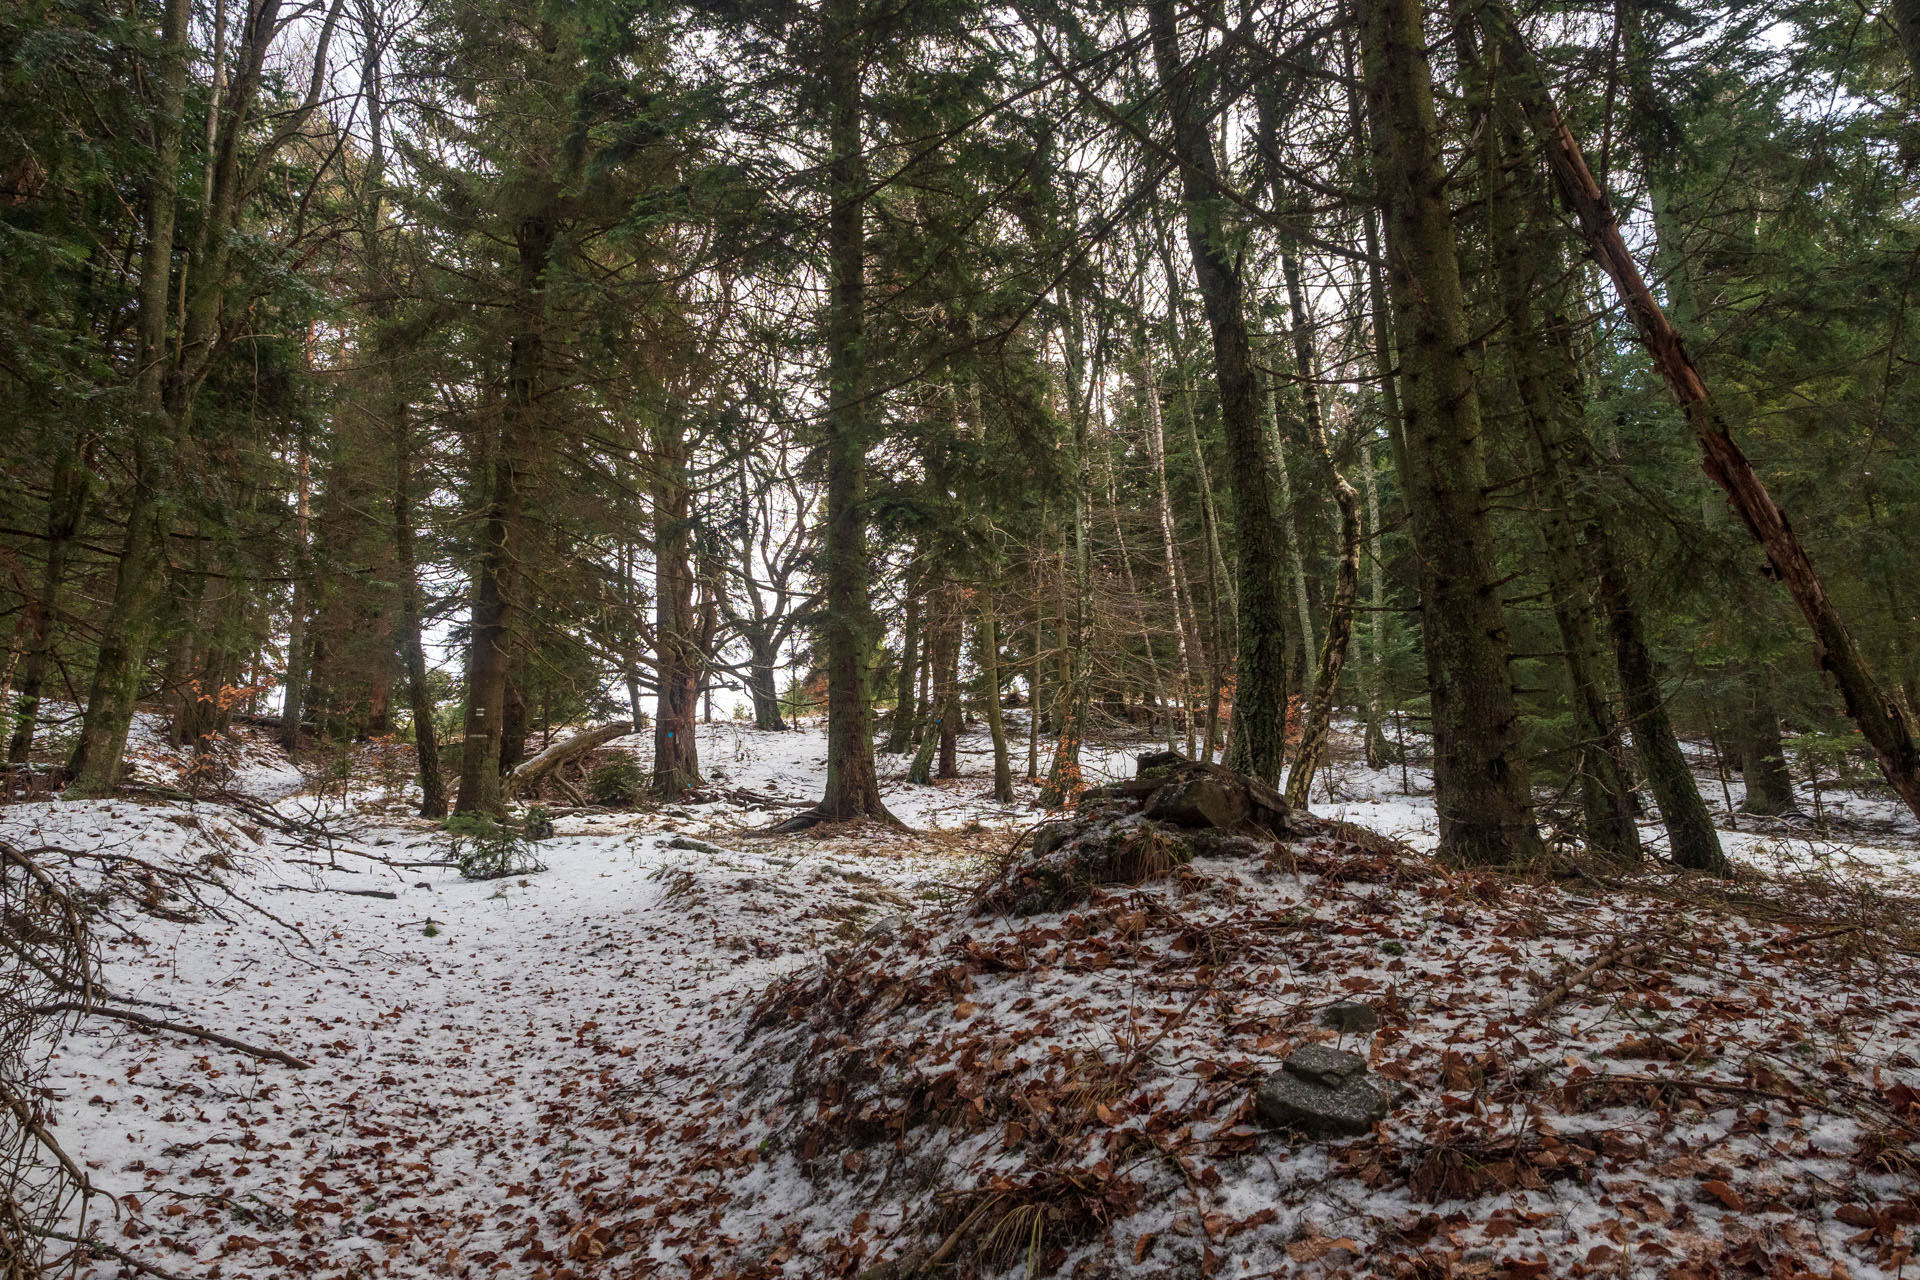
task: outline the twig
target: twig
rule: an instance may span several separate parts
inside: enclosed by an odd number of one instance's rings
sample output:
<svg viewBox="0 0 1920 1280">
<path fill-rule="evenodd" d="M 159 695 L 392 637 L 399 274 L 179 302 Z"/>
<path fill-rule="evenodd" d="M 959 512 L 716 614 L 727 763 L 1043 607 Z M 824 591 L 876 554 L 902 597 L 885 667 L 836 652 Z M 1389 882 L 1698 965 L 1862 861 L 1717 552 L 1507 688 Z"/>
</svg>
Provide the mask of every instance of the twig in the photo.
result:
<svg viewBox="0 0 1920 1280">
<path fill-rule="evenodd" d="M 120 1020 L 149 1029 L 168 1031 L 189 1036 L 257 1057 L 278 1062 L 296 1069 L 308 1069 L 311 1063 L 280 1050 L 251 1044 L 202 1027 L 160 1019 L 133 1011 L 72 1001 L 63 1001 L 37 1007 L 33 1012 L 39 1014 L 74 1012 Z"/>
</svg>

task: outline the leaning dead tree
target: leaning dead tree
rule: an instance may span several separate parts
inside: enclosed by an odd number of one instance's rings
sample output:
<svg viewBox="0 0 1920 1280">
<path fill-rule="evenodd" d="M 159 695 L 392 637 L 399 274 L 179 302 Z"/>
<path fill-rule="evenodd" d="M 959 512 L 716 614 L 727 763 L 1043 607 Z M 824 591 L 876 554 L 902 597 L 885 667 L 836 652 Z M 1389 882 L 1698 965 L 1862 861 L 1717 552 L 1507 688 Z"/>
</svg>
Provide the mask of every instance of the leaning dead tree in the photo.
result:
<svg viewBox="0 0 1920 1280">
<path fill-rule="evenodd" d="M 1920 751 L 1897 704 L 1876 677 L 1786 516 L 1730 431 L 1699 370 L 1628 249 L 1608 197 L 1588 167 L 1579 144 L 1560 113 L 1511 16 L 1501 3 L 1487 3 L 1480 12 L 1489 45 L 1508 63 L 1520 107 L 1540 145 L 1558 188 L 1575 213 L 1594 257 L 1613 282 L 1647 352 L 1682 409 L 1700 447 L 1704 471 L 1718 484 L 1804 615 L 1813 636 L 1817 662 L 1841 693 L 1846 710 L 1871 748 L 1888 781 L 1915 815 L 1920 817 Z"/>
<path fill-rule="evenodd" d="M 633 723 L 623 721 L 588 729 L 557 742 L 513 769 L 502 785 L 503 798 L 511 799 L 563 765 L 588 753 L 606 743 L 636 732 Z"/>
<path fill-rule="evenodd" d="M 0 1280 L 24 1280 L 50 1273 L 60 1260 L 49 1255 L 48 1242 L 66 1234 L 58 1229 L 92 1191 L 83 1169 L 57 1143 L 37 1085 L 45 1070 L 48 1052 L 78 1012 L 92 1004 L 95 992 L 95 963 L 85 916 L 70 889 L 25 851 L 0 840 L 0 950 L 4 950 L 4 977 L 0 977 Z"/>
</svg>

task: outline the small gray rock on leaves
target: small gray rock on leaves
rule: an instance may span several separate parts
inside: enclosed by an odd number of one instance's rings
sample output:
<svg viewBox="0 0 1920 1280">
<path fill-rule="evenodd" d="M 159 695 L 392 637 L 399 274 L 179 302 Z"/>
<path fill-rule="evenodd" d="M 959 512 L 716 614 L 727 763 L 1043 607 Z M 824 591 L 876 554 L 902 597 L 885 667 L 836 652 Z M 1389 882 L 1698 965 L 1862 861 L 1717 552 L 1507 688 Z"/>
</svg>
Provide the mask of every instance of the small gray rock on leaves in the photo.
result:
<svg viewBox="0 0 1920 1280">
<path fill-rule="evenodd" d="M 1311 1043 L 1292 1053 L 1283 1063 L 1281 1069 L 1268 1075 L 1255 1090 L 1256 1109 L 1269 1123 L 1315 1136 L 1363 1136 L 1387 1113 L 1390 1103 L 1385 1090 L 1366 1072 L 1364 1060 L 1358 1055 Z"/>
</svg>

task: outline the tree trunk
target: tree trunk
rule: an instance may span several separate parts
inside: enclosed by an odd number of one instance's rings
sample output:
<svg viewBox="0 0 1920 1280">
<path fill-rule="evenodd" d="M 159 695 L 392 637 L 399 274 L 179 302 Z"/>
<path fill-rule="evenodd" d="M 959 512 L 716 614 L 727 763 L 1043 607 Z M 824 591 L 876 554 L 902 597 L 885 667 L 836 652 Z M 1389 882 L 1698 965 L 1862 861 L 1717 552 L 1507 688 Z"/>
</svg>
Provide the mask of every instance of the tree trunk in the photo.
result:
<svg viewBox="0 0 1920 1280">
<path fill-rule="evenodd" d="M 687 790 L 701 785 L 697 743 L 700 683 L 704 660 L 697 638 L 701 628 L 695 612 L 691 504 L 687 452 L 681 423 L 663 414 L 654 424 L 653 524 L 656 573 L 656 707 L 652 791 L 666 802 L 678 801 Z"/>
<path fill-rule="evenodd" d="M 864 215 L 867 192 L 862 133 L 861 0 L 826 0 L 823 10 L 826 32 L 822 68 L 828 101 L 828 179 L 832 192 L 827 231 L 830 281 L 823 552 L 826 613 L 823 648 L 828 682 L 828 760 L 824 796 L 808 820 L 845 821 L 866 817 L 895 822 L 881 801 L 875 768 L 867 685 L 867 663 L 873 630 L 869 591 L 870 554 L 866 504 L 866 459 L 872 436 L 871 411 L 866 395 Z"/>
<path fill-rule="evenodd" d="M 1389 285 L 1400 352 L 1408 494 L 1421 577 L 1422 613 L 1435 742 L 1435 782 L 1442 856 L 1457 862 L 1524 867 L 1542 852 L 1533 819 L 1518 716 L 1508 665 L 1509 646 L 1492 545 L 1480 407 L 1467 357 L 1468 335 L 1444 168 L 1441 164 L 1420 0 L 1358 0 L 1369 124 L 1379 198 L 1386 210 Z"/>
<path fill-rule="evenodd" d="M 1012 804 L 1014 797 L 1008 744 L 1001 704 L 1001 679 L 999 661 L 1000 644 L 998 622 L 991 612 L 983 611 L 977 633 L 982 680 L 986 695 L 986 715 L 993 747 L 993 797 L 997 803 Z"/>
<path fill-rule="evenodd" d="M 1092 466 L 1089 441 L 1090 393 L 1081 394 L 1087 375 L 1079 308 L 1070 298 L 1066 323 L 1068 410 L 1073 432 L 1074 500 L 1071 573 L 1064 575 L 1063 589 L 1071 582 L 1072 596 L 1062 614 L 1066 624 L 1065 661 L 1054 755 L 1038 801 L 1049 809 L 1073 803 L 1085 787 L 1080 760 L 1090 702 L 1090 656 L 1088 649 L 1092 604 L 1092 563 L 1091 548 Z"/>
<path fill-rule="evenodd" d="M 447 815 L 447 797 L 441 771 L 435 714 L 422 638 L 422 607 L 414 536 L 413 505 L 412 423 L 403 403 L 394 414 L 395 448 L 395 476 L 393 500 L 396 559 L 399 571 L 398 592 L 401 655 L 406 677 L 422 796 L 420 816 L 437 819 Z"/>
<path fill-rule="evenodd" d="M 1669 836 L 1670 857 L 1681 866 L 1723 875 L 1727 865 L 1719 841 L 1692 773 L 1671 726 L 1662 689 L 1644 642 L 1630 588 L 1608 537 L 1590 525 L 1588 546 L 1595 563 L 1601 600 L 1636 748 Z"/>
<path fill-rule="evenodd" d="M 1757 815 L 1778 816 L 1799 814 L 1778 718 L 1764 678 L 1744 673 L 1739 683 L 1734 730 L 1738 744 L 1745 791 L 1741 811 Z"/>
<path fill-rule="evenodd" d="M 910 578 L 903 603 L 902 640 L 899 670 L 896 685 L 895 707 L 884 749 L 889 754 L 903 754 L 912 744 L 913 726 L 918 714 L 916 699 L 916 679 L 920 662 L 920 623 L 921 601 Z"/>
<path fill-rule="evenodd" d="M 1180 52 L 1173 0 L 1150 0 L 1148 15 L 1154 58 L 1172 126 L 1173 149 L 1181 167 L 1189 249 L 1213 339 L 1214 363 L 1230 460 L 1235 513 L 1238 589 L 1237 648 L 1232 762 L 1243 771 L 1272 785 L 1279 780 L 1285 749 L 1286 641 L 1269 475 L 1271 463 L 1261 425 L 1260 391 L 1252 362 L 1238 257 L 1228 238 L 1216 192 L 1220 174 L 1207 128 L 1208 106 L 1195 64 L 1186 64 Z"/>
<path fill-rule="evenodd" d="M 1545 552 L 1545 569 L 1567 674 L 1574 732 L 1573 755 L 1582 800 L 1583 836 L 1590 847 L 1618 860 L 1638 860 L 1641 848 L 1620 726 L 1601 684 L 1596 626 L 1589 598 L 1592 574 L 1580 551 L 1574 509 L 1575 495 L 1565 476 L 1565 440 L 1585 430 L 1580 420 L 1586 398 L 1559 308 L 1545 324 L 1535 299 L 1556 297 L 1566 272 L 1551 233 L 1549 191 L 1525 177 L 1519 136 L 1466 24 L 1461 24 L 1455 41 L 1484 121 L 1481 133 L 1488 243 L 1499 304 L 1505 313 L 1505 346 L 1509 369 L 1533 447 L 1534 474 L 1531 480 Z"/>
<path fill-rule="evenodd" d="M 1162 550 L 1169 587 L 1175 606 L 1175 628 L 1180 669 L 1180 717 L 1184 734 L 1186 756 L 1195 757 L 1195 686 L 1193 653 L 1199 646 L 1197 619 L 1178 542 L 1168 486 L 1165 439 L 1158 387 L 1152 370 L 1152 354 L 1142 334 L 1140 360 L 1142 375 L 1142 391 L 1148 412 L 1150 454 L 1155 473 L 1158 520 L 1162 537 Z"/>
<path fill-rule="evenodd" d="M 749 662 L 746 683 L 754 708 L 756 728 L 765 731 L 784 731 L 787 727 L 781 712 L 777 685 L 778 645 L 762 632 L 755 632 L 747 637 L 749 648 Z"/>
<path fill-rule="evenodd" d="M 509 673 L 517 632 L 527 482 L 540 437 L 538 394 L 544 354 L 544 277 L 556 230 L 544 207 L 522 218 L 516 232 L 519 266 L 516 329 L 510 340 L 507 393 L 499 439 L 492 452 L 483 544 L 475 569 L 467 666 L 468 701 L 457 808 L 463 812 L 501 813 L 505 809 L 500 785 L 507 716 Z"/>
<path fill-rule="evenodd" d="M 13 731 L 8 744 L 7 759 L 15 764 L 27 762 L 33 744 L 68 558 L 85 516 L 90 490 L 90 474 L 77 439 L 56 465 L 49 500 L 47 555 L 39 591 L 28 612 L 24 664 L 20 673 Z"/>
<path fill-rule="evenodd" d="M 62 795 L 75 799 L 109 796 L 117 783 L 148 649 L 157 625 L 152 611 L 167 569 L 164 499 L 170 495 L 180 425 L 167 413 L 168 319 L 189 52 L 190 0 L 165 0 L 153 86 L 152 175 L 146 194 L 145 237 L 137 288 L 138 310 L 135 359 L 135 411 L 146 420 L 135 427 L 133 488 L 112 599 L 101 633 L 81 731 L 67 767 L 73 780 Z"/>
</svg>

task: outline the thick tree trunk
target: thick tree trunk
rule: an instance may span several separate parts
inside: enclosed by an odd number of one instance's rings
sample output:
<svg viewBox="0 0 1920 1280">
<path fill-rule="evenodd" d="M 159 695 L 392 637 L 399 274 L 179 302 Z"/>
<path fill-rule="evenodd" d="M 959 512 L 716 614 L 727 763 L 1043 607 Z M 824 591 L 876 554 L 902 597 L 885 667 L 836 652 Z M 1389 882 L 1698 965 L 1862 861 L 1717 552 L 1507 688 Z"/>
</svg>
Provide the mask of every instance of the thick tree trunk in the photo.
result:
<svg viewBox="0 0 1920 1280">
<path fill-rule="evenodd" d="M 510 341 L 507 394 L 499 440 L 491 452 L 490 490 L 485 512 L 484 541 L 475 569 L 467 666 L 468 701 L 457 807 L 462 812 L 500 813 L 505 809 L 500 785 L 508 712 L 508 686 L 520 604 L 526 489 L 540 437 L 538 394 L 544 354 L 544 276 L 555 236 L 554 225 L 543 208 L 522 218 L 516 235 L 519 263 L 517 328 Z"/>
<path fill-rule="evenodd" d="M 881 801 L 874 763 L 867 664 L 873 630 L 869 591 L 870 551 L 867 526 L 866 461 L 872 435 L 871 412 L 866 396 L 864 217 L 867 185 L 862 136 L 861 0 L 826 0 L 823 10 L 826 37 L 822 64 L 827 100 L 831 203 L 827 229 L 830 287 L 827 345 L 829 382 L 826 417 L 824 568 L 826 614 L 823 649 L 828 685 L 827 777 L 822 801 L 807 820 L 845 821 L 867 817 L 895 822 Z"/>
<path fill-rule="evenodd" d="M 1511 679 L 1507 633 L 1492 545 L 1480 407 L 1467 357 L 1468 335 L 1444 168 L 1441 163 L 1420 0 L 1358 0 L 1375 181 L 1387 214 L 1388 280 L 1400 350 L 1408 494 L 1422 589 L 1422 614 L 1435 741 L 1435 781 L 1442 856 L 1460 862 L 1523 867 L 1540 855 Z"/>
<path fill-rule="evenodd" d="M 1796 533 L 1727 427 L 1681 337 L 1655 299 L 1625 243 L 1607 197 L 1587 167 L 1581 149 L 1559 113 L 1509 14 L 1492 2 L 1482 11 L 1482 21 L 1512 67 L 1521 105 L 1541 145 L 1564 198 L 1573 209 L 1596 258 L 1612 280 L 1649 355 L 1683 411 L 1701 449 L 1705 471 L 1721 488 L 1804 615 L 1814 640 L 1817 663 L 1839 689 L 1848 713 L 1873 751 L 1889 783 L 1916 816 L 1920 816 L 1920 750 L 1894 699 L 1881 685 L 1831 599 Z"/>
<path fill-rule="evenodd" d="M 1578 545 L 1575 494 L 1565 475 L 1566 440 L 1585 429 L 1580 420 L 1586 398 L 1561 315 L 1544 320 L 1536 298 L 1557 298 L 1565 268 L 1550 232 L 1550 194 L 1543 184 L 1530 181 L 1518 160 L 1524 150 L 1504 101 L 1498 101 L 1471 28 L 1462 23 L 1456 42 L 1484 122 L 1481 131 L 1487 236 L 1499 308 L 1505 311 L 1504 342 L 1509 370 L 1533 444 L 1534 473 L 1531 481 L 1545 553 L 1545 568 L 1568 679 L 1573 726 L 1573 759 L 1582 801 L 1583 835 L 1589 847 L 1618 860 L 1638 860 L 1640 844 L 1620 724 L 1601 684 L 1597 631 L 1589 597 L 1592 575 Z"/>
<path fill-rule="evenodd" d="M 118 780 L 148 647 L 157 628 L 153 610 L 167 571 L 163 498 L 171 491 L 176 450 L 181 442 L 181 426 L 167 411 L 169 303 L 189 52 L 190 0 L 164 0 L 156 74 L 152 75 L 152 177 L 146 194 L 145 237 L 138 283 L 135 364 L 135 408 L 145 421 L 136 424 L 133 487 L 112 599 L 101 632 L 81 732 L 67 766 L 73 780 L 62 794 L 72 799 L 109 796 Z"/>
<path fill-rule="evenodd" d="M 1589 527 L 1588 548 L 1595 563 L 1601 604 L 1614 652 L 1630 728 L 1645 774 L 1669 836 L 1669 855 L 1680 866 L 1722 875 L 1727 865 L 1716 832 L 1668 717 L 1664 694 L 1645 644 L 1629 585 L 1607 535 L 1595 525 Z"/>
<path fill-rule="evenodd" d="M 653 504 L 656 575 L 656 707 L 652 789 L 662 800 L 675 801 L 700 783 L 696 727 L 704 656 L 697 641 L 700 628 L 694 605 L 695 576 L 692 561 L 691 491 L 688 481 L 686 447 L 679 421 L 664 416 L 655 423 Z"/>
<path fill-rule="evenodd" d="M 1237 549 L 1238 602 L 1235 719 L 1230 756 L 1236 767 L 1270 784 L 1278 783 L 1285 750 L 1286 682 L 1286 636 L 1269 474 L 1272 463 L 1262 431 L 1260 391 L 1252 362 L 1238 257 L 1228 238 L 1215 191 L 1220 176 L 1207 126 L 1208 113 L 1195 65 L 1187 63 L 1180 52 L 1173 0 L 1150 0 L 1148 15 L 1154 59 L 1170 116 L 1174 152 L 1181 166 L 1189 249 L 1213 339 L 1214 363 L 1230 460 Z"/>
<path fill-rule="evenodd" d="M 747 688 L 754 707 L 756 729 L 768 731 L 784 731 L 787 727 L 781 712 L 777 685 L 778 655 L 777 645 L 763 632 L 755 632 L 747 637 L 749 649 L 749 662 L 746 680 Z"/>
</svg>

